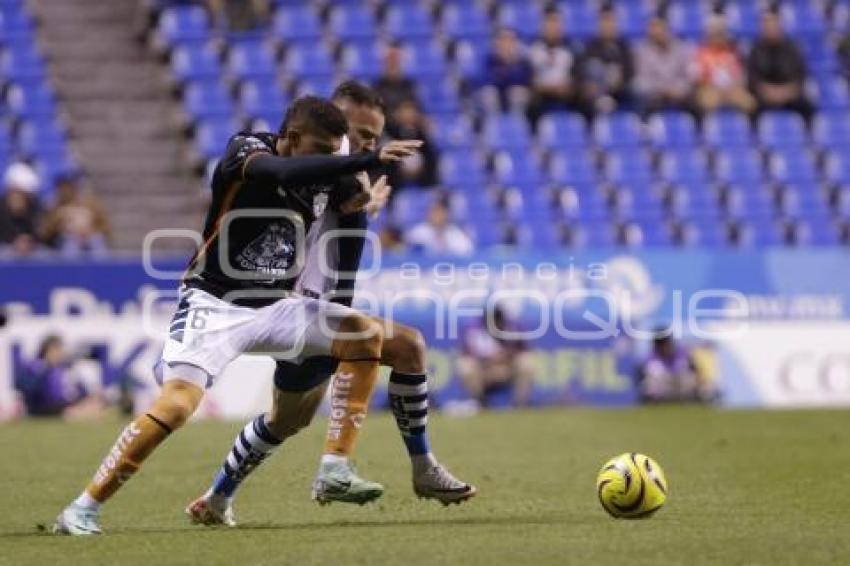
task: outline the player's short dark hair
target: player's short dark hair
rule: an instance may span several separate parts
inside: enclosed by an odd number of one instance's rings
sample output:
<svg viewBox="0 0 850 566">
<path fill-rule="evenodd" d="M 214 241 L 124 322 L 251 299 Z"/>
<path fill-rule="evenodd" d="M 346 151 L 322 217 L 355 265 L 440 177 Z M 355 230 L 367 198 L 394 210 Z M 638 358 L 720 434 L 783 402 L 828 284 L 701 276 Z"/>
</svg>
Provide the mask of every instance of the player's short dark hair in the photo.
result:
<svg viewBox="0 0 850 566">
<path fill-rule="evenodd" d="M 347 132 L 348 128 L 347 120 L 341 111 L 331 101 L 315 96 L 304 96 L 296 99 L 289 108 L 282 122 L 279 133 L 283 136 L 289 128 L 295 128 L 306 130 L 320 130 L 335 136 L 342 136 Z"/>
<path fill-rule="evenodd" d="M 383 113 L 385 108 L 383 100 L 379 94 L 372 88 L 356 80 L 346 80 L 338 85 L 331 96 L 332 101 L 337 101 L 343 99 L 348 99 L 356 105 L 377 109 Z"/>
</svg>

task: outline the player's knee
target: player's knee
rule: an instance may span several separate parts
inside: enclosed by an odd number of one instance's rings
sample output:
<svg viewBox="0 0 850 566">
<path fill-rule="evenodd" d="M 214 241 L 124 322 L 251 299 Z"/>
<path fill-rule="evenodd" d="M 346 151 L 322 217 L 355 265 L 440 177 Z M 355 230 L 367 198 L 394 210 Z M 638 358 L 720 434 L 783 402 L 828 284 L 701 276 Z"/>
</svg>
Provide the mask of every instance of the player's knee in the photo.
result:
<svg viewBox="0 0 850 566">
<path fill-rule="evenodd" d="M 203 392 L 198 386 L 178 381 L 166 382 L 159 397 L 151 409 L 152 413 L 173 429 L 181 428 L 194 413 L 200 402 Z"/>
<path fill-rule="evenodd" d="M 377 322 L 366 316 L 357 315 L 346 318 L 341 324 L 339 329 L 341 337 L 337 340 L 338 350 L 342 355 L 335 356 L 343 360 L 359 358 L 380 358 L 384 338 L 383 327 Z"/>
</svg>

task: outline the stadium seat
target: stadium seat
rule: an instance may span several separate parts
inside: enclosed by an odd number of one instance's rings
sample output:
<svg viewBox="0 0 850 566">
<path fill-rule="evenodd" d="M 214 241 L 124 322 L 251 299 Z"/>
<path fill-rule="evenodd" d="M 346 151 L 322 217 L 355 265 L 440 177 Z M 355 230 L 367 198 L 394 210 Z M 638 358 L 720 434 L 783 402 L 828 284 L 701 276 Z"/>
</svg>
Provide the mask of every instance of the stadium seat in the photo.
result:
<svg viewBox="0 0 850 566">
<path fill-rule="evenodd" d="M 457 114 L 461 109 L 461 105 L 458 93 L 458 86 L 455 80 L 451 77 L 436 78 L 431 81 L 425 81 L 417 83 L 417 93 L 424 109 L 427 113 L 432 115 L 447 114 Z"/>
<path fill-rule="evenodd" d="M 35 83 L 21 83 L 10 86 L 6 99 L 10 111 L 19 118 L 32 119 L 38 116 L 54 116 L 56 112 L 56 100 L 52 91 L 42 82 Z"/>
<path fill-rule="evenodd" d="M 654 176 L 648 155 L 642 150 L 629 150 L 620 151 L 612 151 L 607 154 L 604 170 L 606 179 L 614 183 L 643 182 L 648 182 L 652 180 Z"/>
<path fill-rule="evenodd" d="M 563 185 L 593 185 L 599 182 L 599 176 L 592 157 L 589 153 L 580 151 L 555 152 L 550 158 L 548 168 L 548 175 L 550 182 Z"/>
<path fill-rule="evenodd" d="M 780 13 L 785 30 L 791 35 L 812 35 L 821 34 L 826 31 L 826 25 L 820 3 L 810 2 L 791 1 L 781 3 L 780 8 Z"/>
<path fill-rule="evenodd" d="M 497 114 L 488 117 L 484 124 L 482 132 L 482 140 L 485 146 L 492 150 L 497 150 L 524 148 L 530 145 L 532 140 L 528 123 L 524 116 L 516 114 Z"/>
<path fill-rule="evenodd" d="M 659 172 L 662 180 L 674 183 L 686 183 L 692 180 L 706 182 L 710 177 L 707 158 L 704 152 L 698 149 L 691 149 L 686 146 L 677 150 L 670 150 L 663 153 L 659 161 Z"/>
<path fill-rule="evenodd" d="M 245 82 L 240 86 L 239 95 L 240 108 L 245 115 L 249 117 L 261 117 L 270 113 L 275 113 L 282 115 L 289 102 L 288 98 L 274 81 L 258 80 L 260 81 L 249 81 Z"/>
<path fill-rule="evenodd" d="M 759 17 L 759 8 L 756 2 L 752 0 L 726 0 L 724 14 L 726 18 L 728 29 L 732 36 L 739 37 L 746 39 L 752 39 L 758 34 L 760 18 Z"/>
<path fill-rule="evenodd" d="M 439 115 L 431 116 L 432 127 L 431 132 L 433 141 L 440 150 L 455 149 L 471 149 L 475 141 L 472 125 L 468 117 L 460 114 L 453 114 Z"/>
<path fill-rule="evenodd" d="M 210 82 L 202 82 L 198 81 L 187 84 L 183 97 L 185 110 L 192 118 L 197 120 L 214 117 L 233 116 L 234 108 L 232 99 L 222 84 L 216 81 Z"/>
<path fill-rule="evenodd" d="M 778 152 L 772 154 L 768 162 L 771 175 L 774 180 L 784 183 L 798 183 L 813 184 L 819 176 L 816 167 L 814 159 L 810 152 L 804 150 L 802 151 L 791 151 L 782 153 Z"/>
<path fill-rule="evenodd" d="M 596 143 L 605 148 L 610 148 L 628 146 L 639 146 L 643 141 L 643 134 L 639 118 L 634 113 L 624 112 L 618 112 L 613 114 L 600 116 L 594 121 L 593 133 Z"/>
<path fill-rule="evenodd" d="M 528 41 L 536 39 L 539 35 L 543 19 L 543 13 L 542 8 L 539 3 L 525 1 L 523 0 L 507 0 L 499 3 L 498 18 L 500 25 L 515 30 L 524 40 Z"/>
<path fill-rule="evenodd" d="M 580 114 L 568 112 L 557 112 L 545 115 L 539 120 L 537 131 L 537 137 L 542 147 L 551 150 L 575 148 L 585 148 L 588 143 L 588 127 L 585 118 Z"/>
<path fill-rule="evenodd" d="M 700 142 L 697 133 L 696 123 L 691 113 L 671 111 L 653 115 L 650 119 L 648 131 L 650 139 L 655 146 L 663 148 L 675 148 L 695 146 Z"/>
<path fill-rule="evenodd" d="M 277 64 L 273 50 L 267 43 L 260 41 L 238 43 L 231 46 L 227 58 L 229 72 L 241 82 L 252 79 L 276 77 L 277 71 Z"/>
<path fill-rule="evenodd" d="M 821 112 L 815 117 L 812 132 L 814 141 L 825 148 L 829 149 L 846 148 L 850 147 L 850 117 L 845 111 L 830 111 L 828 112 Z"/>
<path fill-rule="evenodd" d="M 342 50 L 341 55 L 341 62 L 346 74 L 356 79 L 371 83 L 382 73 L 382 62 L 379 56 L 378 49 L 371 40 L 370 42 L 352 42 L 345 45 Z"/>
<path fill-rule="evenodd" d="M 642 37 L 645 33 L 650 12 L 651 5 L 647 2 L 631 0 L 621 0 L 623 1 L 613 3 L 617 16 L 619 29 L 623 36 L 632 39 Z"/>
<path fill-rule="evenodd" d="M 490 21 L 486 13 L 479 4 L 470 2 L 444 5 L 442 12 L 441 23 L 443 32 L 450 38 L 457 40 L 470 39 L 489 40 L 491 29 Z"/>
<path fill-rule="evenodd" d="M 429 39 L 434 36 L 433 24 L 431 16 L 420 4 L 405 2 L 389 6 L 386 13 L 385 28 L 388 35 L 393 38 L 408 40 L 418 38 Z"/>
<path fill-rule="evenodd" d="M 719 148 L 728 148 L 749 147 L 753 146 L 753 137 L 749 122 L 745 114 L 732 111 L 718 111 L 707 116 L 704 121 L 703 130 L 705 142 L 710 145 Z"/>
<path fill-rule="evenodd" d="M 322 27 L 317 13 L 310 4 L 299 3 L 295 5 L 278 7 L 274 15 L 272 25 L 272 35 L 284 43 L 299 42 L 316 42 L 322 38 Z"/>
<path fill-rule="evenodd" d="M 694 40 L 702 37 L 707 16 L 705 3 L 701 2 L 695 2 L 691 0 L 677 0 L 670 3 L 667 12 L 671 30 L 677 35 L 687 39 Z"/>
<path fill-rule="evenodd" d="M 377 35 L 377 21 L 372 11 L 366 5 L 352 4 L 342 4 L 331 9 L 328 21 L 328 29 L 335 39 L 345 42 L 353 40 L 375 39 Z"/>
<path fill-rule="evenodd" d="M 593 0 L 571 0 L 573 1 L 559 3 L 558 7 L 562 15 L 565 29 L 574 37 L 580 40 L 585 40 L 597 34 L 598 8 Z"/>
<path fill-rule="evenodd" d="M 221 155 L 224 151 L 228 139 L 236 133 L 239 129 L 237 121 L 227 118 L 218 118 L 201 121 L 196 127 L 195 136 L 196 148 L 201 156 L 206 159 L 214 158 Z"/>
<path fill-rule="evenodd" d="M 36 51 L 34 45 L 24 45 L 22 49 L 11 50 L 9 49 L 4 50 L 0 59 L 0 73 L 7 79 L 16 82 L 22 82 L 38 80 L 42 80 L 45 75 L 45 71 L 44 58 Z"/>
<path fill-rule="evenodd" d="M 188 44 L 176 48 L 171 55 L 171 65 L 174 76 L 181 82 L 200 80 L 218 79 L 222 73 L 218 54 L 212 44 L 197 45 L 193 44 Z"/>
<path fill-rule="evenodd" d="M 54 157 L 58 154 L 63 155 L 67 153 L 67 138 L 65 132 L 56 124 L 51 125 L 41 124 L 36 126 L 28 122 L 21 127 L 18 136 L 18 147 L 26 156 L 33 157 L 41 155 L 50 155 Z"/>
<path fill-rule="evenodd" d="M 717 153 L 716 159 L 715 174 L 718 180 L 728 183 L 739 184 L 748 184 L 762 182 L 764 175 L 764 169 L 761 157 L 756 150 L 739 148 L 721 151 Z"/>
<path fill-rule="evenodd" d="M 157 36 L 165 45 L 172 46 L 190 41 L 201 42 L 210 38 L 210 21 L 209 14 L 202 6 L 194 5 L 177 5 L 166 8 L 161 13 L 157 29 Z"/>
<path fill-rule="evenodd" d="M 757 131 L 760 143 L 767 148 L 796 148 L 803 147 L 807 141 L 807 137 L 805 125 L 801 116 L 793 112 L 777 111 L 770 111 L 762 114 L 758 120 Z"/>
<path fill-rule="evenodd" d="M 844 152 L 839 152 L 833 151 L 828 154 L 825 163 L 825 174 L 827 179 L 837 184 L 846 185 L 850 185 L 850 160 Z"/>
<path fill-rule="evenodd" d="M 307 79 L 298 81 L 295 91 L 297 97 L 308 95 L 318 96 L 327 98 L 331 96 L 336 86 L 336 82 L 333 76 L 317 76 Z"/>
<path fill-rule="evenodd" d="M 494 170 L 494 181 L 501 186 L 538 187 L 543 181 L 542 168 L 538 156 L 527 148 L 511 151 L 501 151 L 493 156 Z"/>
<path fill-rule="evenodd" d="M 331 77 L 334 73 L 334 66 L 329 50 L 321 43 L 314 44 L 303 44 L 292 45 L 286 52 L 283 67 L 285 72 L 291 77 L 304 78 Z"/>
<path fill-rule="evenodd" d="M 448 74 L 447 58 L 444 48 L 438 41 L 430 41 L 407 43 L 405 51 L 406 73 L 421 82 L 444 79 Z"/>
<path fill-rule="evenodd" d="M 834 77 L 824 80 L 818 81 L 817 86 L 817 101 L 819 109 L 846 109 L 850 104 L 850 93 L 848 93 L 848 86 L 846 80 L 842 77 Z"/>
<path fill-rule="evenodd" d="M 439 161 L 440 178 L 443 184 L 450 187 L 473 186 L 481 187 L 487 184 L 487 178 L 482 158 L 476 153 L 465 150 L 457 150 L 453 151 L 446 151 L 441 154 Z"/>
</svg>

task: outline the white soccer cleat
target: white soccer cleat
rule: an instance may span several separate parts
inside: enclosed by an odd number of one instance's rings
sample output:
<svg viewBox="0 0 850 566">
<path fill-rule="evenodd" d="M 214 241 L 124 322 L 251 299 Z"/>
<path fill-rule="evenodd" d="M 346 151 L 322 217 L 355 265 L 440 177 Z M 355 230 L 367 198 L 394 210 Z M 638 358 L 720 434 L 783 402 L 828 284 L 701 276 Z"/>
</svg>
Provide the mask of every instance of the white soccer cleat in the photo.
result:
<svg viewBox="0 0 850 566">
<path fill-rule="evenodd" d="M 229 527 L 237 527 L 231 503 L 224 503 L 218 504 L 214 499 L 204 495 L 195 500 L 185 509 L 185 513 L 193 524 L 198 524 L 208 526 L 223 525 Z"/>
<path fill-rule="evenodd" d="M 52 530 L 54 534 L 77 536 L 85 536 L 102 534 L 102 530 L 98 523 L 98 511 L 89 508 L 85 508 L 72 503 L 63 510 L 58 516 Z"/>
<path fill-rule="evenodd" d="M 416 495 L 421 498 L 438 500 L 446 506 L 453 503 L 458 504 L 471 498 L 477 494 L 477 489 L 472 485 L 459 480 L 440 464 L 434 464 L 420 473 L 414 475 L 413 488 Z"/>
<path fill-rule="evenodd" d="M 347 463 L 340 463 L 327 466 L 323 465 L 313 484 L 312 499 L 323 506 L 335 501 L 362 505 L 377 499 L 383 494 L 384 489 L 382 485 L 359 477 L 351 465 Z"/>
</svg>

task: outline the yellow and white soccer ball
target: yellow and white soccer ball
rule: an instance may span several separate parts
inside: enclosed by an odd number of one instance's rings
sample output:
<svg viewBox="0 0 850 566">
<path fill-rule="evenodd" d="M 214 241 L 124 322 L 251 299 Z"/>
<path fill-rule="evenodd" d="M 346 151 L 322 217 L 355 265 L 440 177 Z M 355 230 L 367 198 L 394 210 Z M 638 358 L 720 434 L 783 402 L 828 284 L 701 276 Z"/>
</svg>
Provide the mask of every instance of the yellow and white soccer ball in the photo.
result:
<svg viewBox="0 0 850 566">
<path fill-rule="evenodd" d="M 606 462 L 598 473 L 597 480 L 597 490 L 599 499 L 604 509 L 615 518 L 637 519 L 651 516 L 666 502 L 668 487 L 663 470 L 651 457 L 637 453 L 624 453 Z"/>
</svg>

